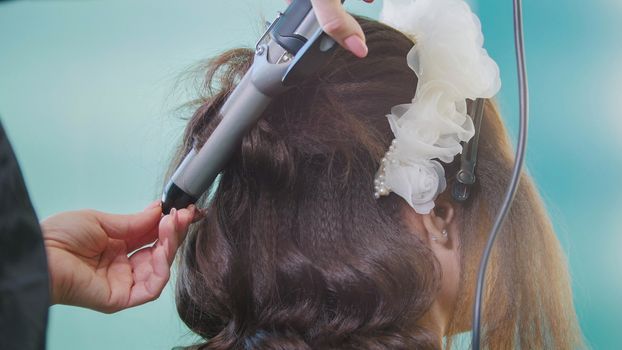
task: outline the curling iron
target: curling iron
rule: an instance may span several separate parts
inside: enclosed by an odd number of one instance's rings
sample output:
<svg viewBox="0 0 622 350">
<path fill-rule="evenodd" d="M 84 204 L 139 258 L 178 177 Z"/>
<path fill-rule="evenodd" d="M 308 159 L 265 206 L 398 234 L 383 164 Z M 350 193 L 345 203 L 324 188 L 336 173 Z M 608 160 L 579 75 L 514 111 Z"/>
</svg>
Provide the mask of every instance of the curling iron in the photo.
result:
<svg viewBox="0 0 622 350">
<path fill-rule="evenodd" d="M 315 16 L 310 0 L 294 0 L 283 13 L 279 14 L 256 44 L 254 60 L 250 68 L 220 109 L 222 120 L 202 147 L 198 150 L 193 148 L 185 157 L 166 186 L 162 198 L 162 210 L 167 215 L 172 208 L 180 209 L 194 203 L 207 191 L 242 140 L 247 131 L 254 125 L 273 99 L 302 81 L 320 68 L 337 45 L 333 39 L 323 32 Z"/>
</svg>

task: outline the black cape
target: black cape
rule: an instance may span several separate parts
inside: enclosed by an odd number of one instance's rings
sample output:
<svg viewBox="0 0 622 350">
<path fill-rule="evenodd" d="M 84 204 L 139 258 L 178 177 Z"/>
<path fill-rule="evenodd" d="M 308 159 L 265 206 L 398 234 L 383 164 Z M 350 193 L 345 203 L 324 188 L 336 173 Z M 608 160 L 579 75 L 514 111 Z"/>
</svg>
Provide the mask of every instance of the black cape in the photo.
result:
<svg viewBox="0 0 622 350">
<path fill-rule="evenodd" d="M 30 201 L 21 172 L 7 137 L 0 122 L 0 349 L 13 350 L 45 349 L 45 337 L 50 299 L 49 292 L 49 282 L 46 258 L 39 223 Z"/>
</svg>

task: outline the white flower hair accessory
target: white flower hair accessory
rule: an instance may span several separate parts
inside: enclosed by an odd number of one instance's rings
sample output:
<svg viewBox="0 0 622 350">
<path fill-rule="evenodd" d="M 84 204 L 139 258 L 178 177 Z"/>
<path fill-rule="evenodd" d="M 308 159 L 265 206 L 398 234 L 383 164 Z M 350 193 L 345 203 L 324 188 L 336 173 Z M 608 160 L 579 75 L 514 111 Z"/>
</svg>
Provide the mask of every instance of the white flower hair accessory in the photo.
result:
<svg viewBox="0 0 622 350">
<path fill-rule="evenodd" d="M 416 43 L 407 55 L 408 64 L 418 77 L 417 89 L 411 104 L 395 105 L 387 116 L 395 138 L 381 163 L 375 179 L 375 198 L 394 192 L 405 199 L 416 212 L 427 215 L 434 207 L 434 199 L 446 189 L 445 171 L 439 161 L 450 163 L 457 154 L 462 152 L 461 142 L 468 142 L 475 133 L 472 119 L 467 114 L 466 99 L 491 98 L 499 91 L 501 85 L 498 66 L 488 55 L 484 48 L 480 21 L 463 0 L 384 0 L 380 21 L 414 37 Z"/>
</svg>

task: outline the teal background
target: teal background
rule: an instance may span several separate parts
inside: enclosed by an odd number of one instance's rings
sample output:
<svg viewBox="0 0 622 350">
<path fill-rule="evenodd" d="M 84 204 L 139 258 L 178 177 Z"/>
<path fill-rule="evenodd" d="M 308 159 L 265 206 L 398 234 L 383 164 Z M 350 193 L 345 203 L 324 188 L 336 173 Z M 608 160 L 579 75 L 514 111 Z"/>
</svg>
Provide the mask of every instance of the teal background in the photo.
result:
<svg viewBox="0 0 622 350">
<path fill-rule="evenodd" d="M 248 1 L 221 1 L 104 0 L 98 1 L 16 1 L 0 5 L 0 115 L 18 156 L 38 215 L 42 219 L 60 211 L 89 207 L 119 213 L 138 211 L 160 195 L 163 172 L 184 125 L 177 107 L 193 95 L 185 82 L 178 79 L 192 64 L 231 47 L 252 45 L 261 31 L 260 15 L 270 19 L 284 4 L 279 0 Z M 620 103 L 622 99 L 622 0 L 540 0 L 525 3 L 525 26 L 532 105 L 530 139 L 527 163 L 547 203 L 570 262 L 576 305 L 584 333 L 594 349 L 622 349 L 622 259 L 621 254 L 622 172 Z M 110 315 L 60 305 L 51 308 L 48 344 L 50 349 L 169 349 L 176 345 L 190 344 L 194 338 L 177 318 L 170 284 L 157 302 Z M 500 65 L 504 86 L 498 98 L 509 128 L 516 135 L 517 114 L 511 1 L 482 0 L 472 3 L 482 19 L 487 48 Z M 380 5 L 349 1 L 349 9 L 376 18 Z"/>
</svg>

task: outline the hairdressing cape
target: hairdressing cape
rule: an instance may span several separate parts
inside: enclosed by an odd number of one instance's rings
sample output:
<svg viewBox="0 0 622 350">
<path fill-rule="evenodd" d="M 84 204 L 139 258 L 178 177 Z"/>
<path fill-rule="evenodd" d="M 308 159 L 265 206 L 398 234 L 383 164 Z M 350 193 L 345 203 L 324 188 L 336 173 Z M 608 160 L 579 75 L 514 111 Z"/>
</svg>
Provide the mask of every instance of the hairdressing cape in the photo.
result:
<svg viewBox="0 0 622 350">
<path fill-rule="evenodd" d="M 21 350 L 44 349 L 48 310 L 50 297 L 46 257 L 39 223 L 32 207 L 18 164 L 0 122 L 0 349 L 17 349 Z"/>
</svg>

